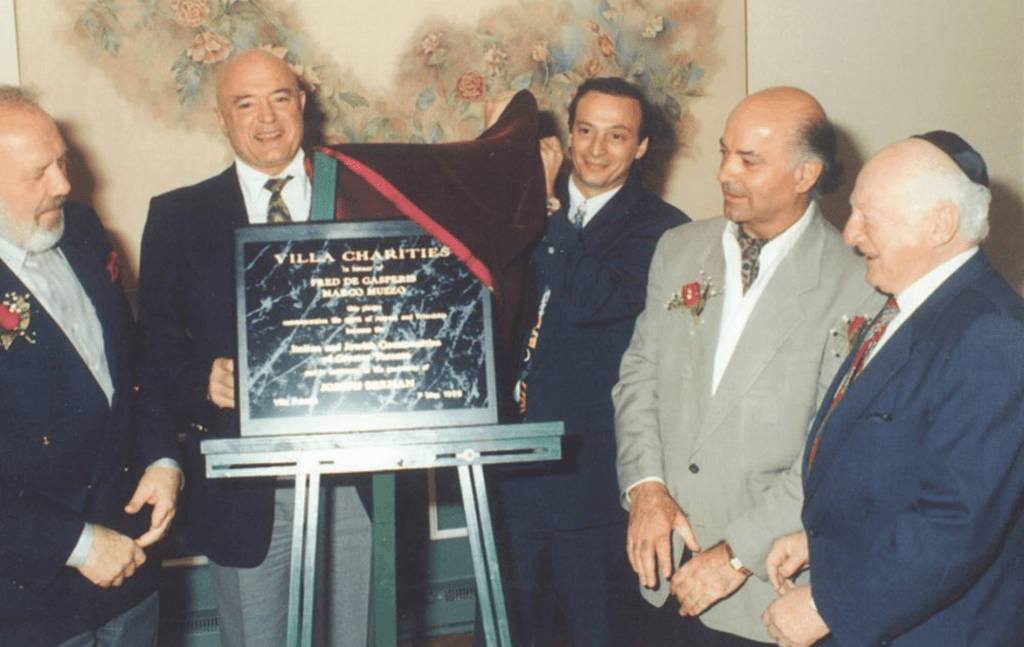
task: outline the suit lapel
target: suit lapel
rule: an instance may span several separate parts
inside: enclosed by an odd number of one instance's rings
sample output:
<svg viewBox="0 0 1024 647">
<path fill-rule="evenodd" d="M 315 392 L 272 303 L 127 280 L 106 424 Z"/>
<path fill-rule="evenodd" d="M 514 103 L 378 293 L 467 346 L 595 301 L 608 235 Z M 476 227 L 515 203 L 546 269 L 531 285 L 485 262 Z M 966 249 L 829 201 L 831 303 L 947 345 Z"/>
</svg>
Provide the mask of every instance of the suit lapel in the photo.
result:
<svg viewBox="0 0 1024 647">
<path fill-rule="evenodd" d="M 894 334 L 870 361 L 866 368 L 848 388 L 843 400 L 837 405 L 821 437 L 813 470 L 808 470 L 805 463 L 805 496 L 809 498 L 821 483 L 821 475 L 827 471 L 827 467 L 836 457 L 841 446 L 852 439 L 850 428 L 863 417 L 864 413 L 881 392 L 897 377 L 897 373 L 908 361 L 915 343 L 928 338 L 931 330 L 939 321 L 943 313 L 964 290 L 992 268 L 983 252 L 979 250 L 969 261 L 941 284 Z M 833 382 L 818 414 L 819 420 L 834 395 L 835 390 L 851 359 L 849 356 Z"/>
<path fill-rule="evenodd" d="M 697 448 L 716 432 L 730 413 L 738 406 L 747 392 L 804 319 L 804 309 L 799 306 L 802 295 L 817 286 L 819 271 L 825 238 L 825 227 L 816 211 L 811 222 L 775 271 L 746 323 L 716 391 L 710 402 L 710 410 L 697 441 Z M 704 351 L 702 361 L 709 381 L 705 393 L 710 393 L 717 339 L 716 343 Z"/>
<path fill-rule="evenodd" d="M 724 298 L 719 295 L 706 300 L 704 311 L 700 315 L 701 323 L 695 334 L 700 336 L 697 361 L 697 384 L 698 402 L 706 402 L 710 401 L 713 376 L 714 359 L 719 336 Z M 684 284 L 705 278 L 700 272 L 704 273 L 716 290 L 723 290 L 725 283 L 725 262 L 721 242 L 721 230 L 727 222 L 723 218 L 722 223 L 723 227 L 715 230 L 716 234 L 708 243 L 698 259 L 697 264 L 698 276 L 683 277 Z M 678 292 L 682 285 L 672 287 Z"/>
<path fill-rule="evenodd" d="M 129 377 L 121 373 L 129 364 L 125 356 L 127 349 L 128 332 L 124 327 L 124 320 L 120 315 L 120 303 L 119 286 L 111 280 L 111 276 L 101 264 L 96 262 L 96 257 L 105 246 L 99 246 L 103 241 L 86 240 L 77 231 L 71 230 L 63 237 L 59 246 L 93 307 L 97 316 L 102 330 L 105 354 L 115 390 Z"/>
</svg>

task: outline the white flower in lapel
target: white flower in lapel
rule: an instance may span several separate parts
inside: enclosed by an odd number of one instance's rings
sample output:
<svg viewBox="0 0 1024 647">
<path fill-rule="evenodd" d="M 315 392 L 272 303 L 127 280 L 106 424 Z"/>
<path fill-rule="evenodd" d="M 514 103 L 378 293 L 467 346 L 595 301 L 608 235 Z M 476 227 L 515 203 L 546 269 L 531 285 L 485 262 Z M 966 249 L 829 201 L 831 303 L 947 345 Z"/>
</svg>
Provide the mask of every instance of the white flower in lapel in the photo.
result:
<svg viewBox="0 0 1024 647">
<path fill-rule="evenodd" d="M 27 331 L 30 321 L 30 308 L 28 302 L 29 294 L 19 295 L 9 291 L 0 302 L 0 345 L 5 350 L 9 349 L 15 340 L 19 337 L 25 338 L 28 343 L 35 343 L 35 339 Z"/>
<path fill-rule="evenodd" d="M 700 269 L 698 280 L 684 284 L 678 291 L 672 294 L 670 299 L 666 304 L 666 309 L 671 310 L 676 308 L 685 307 L 693 317 L 695 331 L 699 328 L 700 316 L 709 298 L 723 294 L 723 290 L 714 287 L 712 280 L 704 271 Z"/>
</svg>

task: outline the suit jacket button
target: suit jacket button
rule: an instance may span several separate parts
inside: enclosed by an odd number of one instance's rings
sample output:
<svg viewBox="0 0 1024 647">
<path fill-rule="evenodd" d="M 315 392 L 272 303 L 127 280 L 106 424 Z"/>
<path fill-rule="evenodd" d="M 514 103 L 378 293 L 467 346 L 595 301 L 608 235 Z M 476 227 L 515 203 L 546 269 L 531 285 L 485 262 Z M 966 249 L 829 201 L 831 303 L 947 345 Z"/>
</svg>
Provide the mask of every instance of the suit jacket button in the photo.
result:
<svg viewBox="0 0 1024 647">
<path fill-rule="evenodd" d="M 43 436 L 40 441 L 40 444 L 45 447 L 50 445 L 51 441 L 49 437 L 47 436 Z"/>
<path fill-rule="evenodd" d="M 698 465 L 692 462 L 689 466 L 689 471 L 694 474 L 695 474 L 699 473 L 700 469 Z"/>
</svg>

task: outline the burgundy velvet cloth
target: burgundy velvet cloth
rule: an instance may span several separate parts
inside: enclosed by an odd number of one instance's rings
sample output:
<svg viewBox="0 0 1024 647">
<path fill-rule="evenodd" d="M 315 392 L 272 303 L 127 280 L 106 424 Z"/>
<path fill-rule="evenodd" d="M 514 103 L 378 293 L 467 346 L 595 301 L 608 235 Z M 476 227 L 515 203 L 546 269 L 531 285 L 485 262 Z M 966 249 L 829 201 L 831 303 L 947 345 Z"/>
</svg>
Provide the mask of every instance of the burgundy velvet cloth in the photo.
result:
<svg viewBox="0 0 1024 647">
<path fill-rule="evenodd" d="M 536 310 L 532 278 L 527 271 L 529 252 L 542 233 L 546 222 L 544 173 L 538 145 L 538 109 L 534 97 L 525 91 L 516 95 L 495 124 L 473 141 L 437 144 L 342 144 L 317 149 L 339 161 L 335 218 L 342 220 L 382 220 L 410 218 L 447 246 L 493 291 L 497 347 L 499 408 L 505 411 L 511 400 L 511 392 L 523 331 Z"/>
</svg>

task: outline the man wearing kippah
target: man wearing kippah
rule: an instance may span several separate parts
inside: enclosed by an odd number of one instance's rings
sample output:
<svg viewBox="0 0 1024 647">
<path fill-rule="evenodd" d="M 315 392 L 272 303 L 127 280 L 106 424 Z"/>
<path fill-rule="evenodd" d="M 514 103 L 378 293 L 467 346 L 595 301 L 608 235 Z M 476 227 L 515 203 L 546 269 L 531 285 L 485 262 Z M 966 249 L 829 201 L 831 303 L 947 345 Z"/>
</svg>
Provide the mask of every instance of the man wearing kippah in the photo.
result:
<svg viewBox="0 0 1024 647">
<path fill-rule="evenodd" d="M 804 531 L 778 539 L 768 557 L 767 570 L 780 595 L 762 616 L 766 627 L 781 646 L 823 644 L 856 647 L 868 645 L 970 647 L 1019 645 L 1024 630 L 1024 517 L 1020 511 L 1024 486 L 1024 303 L 977 247 L 987 233 L 990 195 L 985 162 L 971 146 L 954 133 L 935 131 L 887 146 L 864 165 L 851 198 L 852 212 L 844 233 L 845 243 L 864 254 L 867 281 L 892 298 L 874 323 L 867 325 L 823 401 L 809 435 L 803 463 Z M 789 578 L 810 564 L 810 584 L 796 586 Z"/>
</svg>

